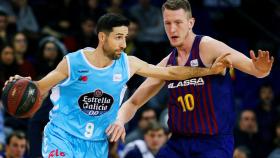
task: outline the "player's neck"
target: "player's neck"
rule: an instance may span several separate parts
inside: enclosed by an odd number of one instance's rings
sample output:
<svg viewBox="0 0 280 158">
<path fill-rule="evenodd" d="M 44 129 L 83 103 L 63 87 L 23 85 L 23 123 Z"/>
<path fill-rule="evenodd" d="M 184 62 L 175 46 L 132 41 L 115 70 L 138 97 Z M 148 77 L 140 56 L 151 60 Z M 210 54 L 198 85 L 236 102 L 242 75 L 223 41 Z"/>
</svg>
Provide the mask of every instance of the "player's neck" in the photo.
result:
<svg viewBox="0 0 280 158">
<path fill-rule="evenodd" d="M 105 57 L 104 52 L 102 48 L 98 47 L 95 50 L 88 53 L 89 58 L 88 59 L 92 65 L 94 65 L 96 67 L 103 68 L 108 66 L 112 64 L 113 61 L 106 56 Z"/>
<path fill-rule="evenodd" d="M 178 47 L 176 47 L 178 52 L 178 56 L 181 57 L 188 57 L 190 52 L 192 48 L 193 43 L 196 35 L 192 32 L 186 37 L 185 41 L 182 46 Z"/>
</svg>

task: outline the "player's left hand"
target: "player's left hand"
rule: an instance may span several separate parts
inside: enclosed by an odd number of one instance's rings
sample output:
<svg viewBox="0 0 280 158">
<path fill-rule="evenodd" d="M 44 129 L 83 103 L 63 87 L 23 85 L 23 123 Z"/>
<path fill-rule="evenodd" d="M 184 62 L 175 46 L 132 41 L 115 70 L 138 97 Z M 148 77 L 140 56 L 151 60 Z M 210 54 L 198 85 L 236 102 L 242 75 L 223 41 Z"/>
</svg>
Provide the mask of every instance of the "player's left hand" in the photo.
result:
<svg viewBox="0 0 280 158">
<path fill-rule="evenodd" d="M 258 54 L 256 58 L 255 54 L 253 50 L 250 50 L 250 56 L 256 69 L 260 71 L 262 73 L 268 74 L 270 71 L 272 67 L 274 61 L 274 57 L 269 55 L 270 54 L 269 51 L 266 51 L 258 50 Z"/>
<path fill-rule="evenodd" d="M 220 74 L 224 72 L 227 67 L 231 68 L 232 67 L 232 63 L 231 60 L 230 60 L 226 57 L 230 55 L 230 53 L 226 53 L 218 57 L 210 68 L 211 73 L 214 74 Z"/>
<path fill-rule="evenodd" d="M 110 126 L 106 129 L 106 133 L 108 137 L 109 135 L 109 141 L 112 142 L 117 142 L 121 136 L 121 138 L 123 143 L 125 142 L 125 137 L 126 133 L 124 125 L 124 123 L 120 122 L 122 121 L 116 120 L 113 124 L 109 125 Z"/>
</svg>

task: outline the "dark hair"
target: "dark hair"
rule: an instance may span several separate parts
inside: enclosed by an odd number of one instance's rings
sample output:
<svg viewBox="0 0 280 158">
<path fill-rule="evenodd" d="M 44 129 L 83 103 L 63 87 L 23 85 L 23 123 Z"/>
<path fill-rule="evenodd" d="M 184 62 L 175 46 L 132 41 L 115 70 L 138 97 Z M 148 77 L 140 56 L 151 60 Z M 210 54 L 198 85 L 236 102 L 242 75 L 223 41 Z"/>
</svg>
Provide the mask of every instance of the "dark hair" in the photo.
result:
<svg viewBox="0 0 280 158">
<path fill-rule="evenodd" d="M 14 43 L 17 35 L 22 34 L 24 37 L 27 43 L 28 41 L 27 36 L 25 32 L 17 32 L 14 34 L 13 35 L 11 43 L 14 47 Z"/>
<path fill-rule="evenodd" d="M 109 13 L 107 14 L 106 14 L 100 17 L 97 23 L 96 29 L 97 35 L 100 32 L 105 32 L 107 33 L 112 32 L 114 26 L 115 27 L 124 26 L 128 26 L 129 24 L 129 20 L 123 16 L 118 14 L 115 14 Z"/>
<path fill-rule="evenodd" d="M 15 131 L 11 133 L 6 139 L 6 144 L 9 145 L 12 138 L 15 137 L 20 138 L 18 139 L 23 139 L 27 140 L 25 133 L 21 131 Z"/>
<path fill-rule="evenodd" d="M 177 10 L 182 9 L 185 10 L 188 14 L 189 12 L 190 17 L 192 17 L 192 13 L 191 6 L 188 0 L 167 0 L 162 6 L 162 11 L 164 11 L 166 9 L 173 10 Z"/>
<path fill-rule="evenodd" d="M 144 113 L 148 111 L 154 111 L 154 112 L 156 116 L 156 112 L 154 108 L 150 107 L 147 105 L 148 106 L 144 106 L 139 110 L 140 118 L 141 120 L 142 118 Z"/>
<path fill-rule="evenodd" d="M 4 49 L 8 47 L 12 48 L 14 51 L 14 49 L 13 45 L 9 42 L 4 42 L 0 44 L 0 62 L 2 60 L 1 57 L 1 55 Z"/>
</svg>

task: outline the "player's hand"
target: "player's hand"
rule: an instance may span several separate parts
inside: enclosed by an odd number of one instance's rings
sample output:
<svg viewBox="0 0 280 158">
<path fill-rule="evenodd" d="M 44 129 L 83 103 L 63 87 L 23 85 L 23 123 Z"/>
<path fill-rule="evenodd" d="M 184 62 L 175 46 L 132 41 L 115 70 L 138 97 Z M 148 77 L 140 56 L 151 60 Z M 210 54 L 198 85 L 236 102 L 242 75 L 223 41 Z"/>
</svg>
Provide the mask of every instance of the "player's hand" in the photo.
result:
<svg viewBox="0 0 280 158">
<path fill-rule="evenodd" d="M 210 68 L 211 75 L 212 74 L 219 74 L 224 72 L 227 67 L 231 68 L 232 66 L 232 62 L 226 57 L 230 55 L 230 53 L 225 53 L 227 54 L 224 54 L 218 57 Z"/>
<path fill-rule="evenodd" d="M 250 56 L 256 69 L 260 71 L 262 73 L 268 74 L 270 71 L 272 67 L 274 61 L 274 57 L 269 55 L 270 54 L 269 51 L 266 51 L 258 50 L 258 54 L 256 58 L 255 54 L 253 50 L 250 50 Z"/>
<path fill-rule="evenodd" d="M 9 77 L 9 80 L 6 81 L 2 90 L 4 90 L 4 89 L 9 82 L 12 82 L 19 79 L 24 78 L 31 80 L 31 77 L 24 77 L 17 75 Z"/>
<path fill-rule="evenodd" d="M 124 123 L 120 122 L 122 121 L 116 120 L 113 124 L 109 125 L 110 126 L 106 129 L 106 133 L 108 137 L 109 135 L 109 141 L 112 142 L 117 142 L 121 136 L 121 138 L 123 143 L 125 142 L 125 138 L 126 132 L 124 127 Z"/>
</svg>

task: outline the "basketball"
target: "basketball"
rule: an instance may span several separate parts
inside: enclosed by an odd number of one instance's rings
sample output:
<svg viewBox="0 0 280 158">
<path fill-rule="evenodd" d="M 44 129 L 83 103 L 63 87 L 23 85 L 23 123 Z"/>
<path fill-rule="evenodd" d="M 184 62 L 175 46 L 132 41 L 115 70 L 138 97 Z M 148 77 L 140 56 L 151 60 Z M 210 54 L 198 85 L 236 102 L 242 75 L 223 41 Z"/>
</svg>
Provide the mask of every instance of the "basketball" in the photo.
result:
<svg viewBox="0 0 280 158">
<path fill-rule="evenodd" d="M 39 90 L 37 86 L 33 81 L 23 78 L 8 83 L 4 89 L 2 95 L 2 99 L 5 110 L 11 115 L 18 118 L 27 118 L 33 116 L 33 115 L 39 108 L 41 104 L 40 94 Z"/>
</svg>

